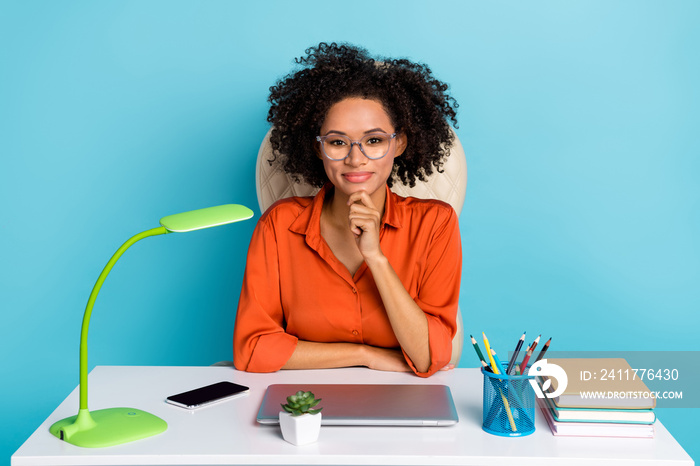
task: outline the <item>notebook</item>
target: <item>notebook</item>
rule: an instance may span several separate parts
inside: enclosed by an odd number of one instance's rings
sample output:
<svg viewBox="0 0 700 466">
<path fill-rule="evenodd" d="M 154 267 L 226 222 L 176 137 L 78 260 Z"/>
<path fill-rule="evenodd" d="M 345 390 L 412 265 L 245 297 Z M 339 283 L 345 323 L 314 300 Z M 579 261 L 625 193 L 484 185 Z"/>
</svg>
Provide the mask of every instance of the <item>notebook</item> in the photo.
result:
<svg viewBox="0 0 700 466">
<path fill-rule="evenodd" d="M 406 385 L 354 384 L 274 384 L 268 387 L 257 416 L 257 421 L 262 424 L 277 424 L 281 405 L 286 402 L 286 397 L 300 390 L 313 392 L 316 398 L 322 400 L 318 407 L 322 407 L 322 425 L 404 426 L 448 426 L 458 423 L 458 417 L 449 387 L 442 385 L 432 385 L 412 384 Z"/>
<path fill-rule="evenodd" d="M 566 408 L 558 407 L 550 398 L 544 398 L 542 403 L 547 405 L 555 421 L 562 422 L 600 422 L 653 424 L 657 417 L 652 409 L 626 409 Z"/>
<path fill-rule="evenodd" d="M 551 412 L 542 399 L 536 399 L 554 436 L 603 437 L 620 437 L 643 438 L 653 438 L 655 434 L 655 424 L 621 423 L 570 422 L 560 422 L 555 420 Z"/>
</svg>

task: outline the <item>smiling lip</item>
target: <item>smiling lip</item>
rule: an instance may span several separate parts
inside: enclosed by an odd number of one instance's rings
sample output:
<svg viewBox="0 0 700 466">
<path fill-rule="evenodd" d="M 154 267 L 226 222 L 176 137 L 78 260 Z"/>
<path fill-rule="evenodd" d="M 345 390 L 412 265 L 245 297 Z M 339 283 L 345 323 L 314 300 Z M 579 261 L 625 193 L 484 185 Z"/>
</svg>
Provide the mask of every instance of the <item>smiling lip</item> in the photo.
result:
<svg viewBox="0 0 700 466">
<path fill-rule="evenodd" d="M 349 173 L 344 173 L 342 176 L 348 181 L 352 183 L 361 183 L 366 181 L 372 176 L 372 172 L 351 172 Z"/>
</svg>

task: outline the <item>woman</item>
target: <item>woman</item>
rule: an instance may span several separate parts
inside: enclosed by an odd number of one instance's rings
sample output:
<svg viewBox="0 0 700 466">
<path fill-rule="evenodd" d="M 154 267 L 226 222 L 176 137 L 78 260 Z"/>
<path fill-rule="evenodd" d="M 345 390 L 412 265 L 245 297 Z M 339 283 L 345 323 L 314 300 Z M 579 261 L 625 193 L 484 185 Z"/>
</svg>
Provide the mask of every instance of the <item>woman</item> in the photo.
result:
<svg viewBox="0 0 700 466">
<path fill-rule="evenodd" d="M 411 185 L 440 168 L 453 140 L 447 119 L 456 124 L 456 102 L 446 94 L 447 86 L 434 78 L 427 67 L 404 60 L 373 60 L 365 50 L 349 46 L 323 43 L 296 61 L 302 68 L 271 87 L 269 121 L 273 126 L 271 141 L 277 163 L 290 175 L 322 188 L 314 198 L 291 198 L 278 201 L 263 214 L 251 239 L 234 332 L 234 362 L 238 369 L 263 373 L 281 369 L 365 366 L 378 370 L 411 371 L 423 377 L 448 367 L 455 330 L 461 268 L 461 247 L 456 214 L 448 204 L 439 201 L 401 198 L 388 189 L 396 181 Z"/>
</svg>

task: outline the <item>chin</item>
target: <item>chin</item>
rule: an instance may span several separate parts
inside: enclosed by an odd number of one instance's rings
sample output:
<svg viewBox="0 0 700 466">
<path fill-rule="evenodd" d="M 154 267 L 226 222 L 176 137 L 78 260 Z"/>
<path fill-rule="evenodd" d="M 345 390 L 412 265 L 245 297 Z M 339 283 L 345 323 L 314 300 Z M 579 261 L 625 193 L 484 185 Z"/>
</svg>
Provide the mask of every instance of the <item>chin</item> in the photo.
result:
<svg viewBox="0 0 700 466">
<path fill-rule="evenodd" d="M 371 195 L 379 190 L 383 190 L 385 183 L 383 183 L 378 186 L 377 187 L 377 183 L 366 182 L 362 183 L 350 183 L 345 181 L 340 185 L 336 185 L 336 188 L 341 191 L 348 196 L 352 194 L 357 192 L 364 191 Z"/>
</svg>

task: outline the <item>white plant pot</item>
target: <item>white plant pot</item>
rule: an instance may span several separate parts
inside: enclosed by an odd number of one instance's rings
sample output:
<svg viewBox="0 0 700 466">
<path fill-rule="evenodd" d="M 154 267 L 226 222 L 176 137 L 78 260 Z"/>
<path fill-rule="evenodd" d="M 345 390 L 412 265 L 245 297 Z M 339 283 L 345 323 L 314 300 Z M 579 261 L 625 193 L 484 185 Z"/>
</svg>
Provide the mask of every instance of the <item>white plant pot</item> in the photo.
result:
<svg viewBox="0 0 700 466">
<path fill-rule="evenodd" d="M 304 445 L 317 441 L 320 431 L 322 418 L 321 413 L 313 414 L 304 414 L 300 416 L 293 416 L 289 413 L 285 411 L 279 411 L 279 418 L 280 426 L 284 440 L 295 445 Z"/>
</svg>

